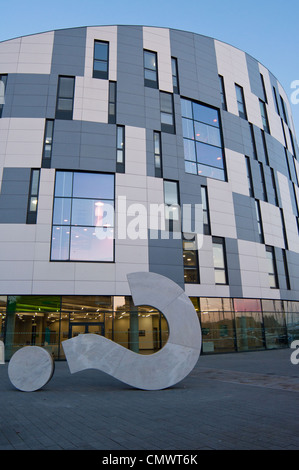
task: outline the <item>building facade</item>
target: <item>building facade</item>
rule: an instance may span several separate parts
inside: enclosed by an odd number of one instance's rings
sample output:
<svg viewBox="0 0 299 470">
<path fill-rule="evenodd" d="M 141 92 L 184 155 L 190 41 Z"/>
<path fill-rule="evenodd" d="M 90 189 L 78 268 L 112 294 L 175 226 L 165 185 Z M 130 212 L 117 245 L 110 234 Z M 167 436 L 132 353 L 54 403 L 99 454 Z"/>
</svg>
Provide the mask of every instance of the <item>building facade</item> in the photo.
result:
<svg viewBox="0 0 299 470">
<path fill-rule="evenodd" d="M 299 338 L 299 185 L 299 151 L 287 95 L 273 74 L 248 54 L 220 41 L 193 33 L 163 28 L 135 26 L 100 26 L 58 30 L 0 42 L 0 136 L 0 337 L 4 341 L 7 361 L 19 347 L 29 344 L 45 347 L 58 359 L 64 359 L 61 341 L 81 333 L 101 334 L 139 353 L 149 354 L 163 347 L 168 337 L 167 323 L 162 314 L 151 306 L 135 307 L 132 301 L 126 275 L 132 272 L 149 271 L 164 275 L 179 284 L 191 299 L 199 315 L 203 337 L 203 353 L 231 352 L 288 347 L 293 339 Z"/>
</svg>

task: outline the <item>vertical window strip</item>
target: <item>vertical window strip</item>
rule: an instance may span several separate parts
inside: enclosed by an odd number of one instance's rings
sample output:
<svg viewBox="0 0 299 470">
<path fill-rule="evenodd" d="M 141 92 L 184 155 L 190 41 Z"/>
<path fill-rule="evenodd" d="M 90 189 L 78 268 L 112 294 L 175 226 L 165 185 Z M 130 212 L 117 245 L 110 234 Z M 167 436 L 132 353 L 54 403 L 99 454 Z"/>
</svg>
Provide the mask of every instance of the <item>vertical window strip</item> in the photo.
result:
<svg viewBox="0 0 299 470">
<path fill-rule="evenodd" d="M 264 131 L 270 134 L 270 131 L 268 119 L 266 107 L 266 104 L 261 100 L 259 100 L 260 106 L 261 115 L 263 127 Z"/>
<path fill-rule="evenodd" d="M 274 192 L 275 204 L 277 206 L 279 206 L 279 204 L 277 188 L 275 177 L 274 171 L 272 167 L 270 170 L 271 170 L 271 178 Z"/>
<path fill-rule="evenodd" d="M 267 147 L 266 141 L 265 132 L 264 130 L 261 130 L 261 133 L 263 146 L 264 154 L 266 163 L 269 167 L 269 157 Z"/>
<path fill-rule="evenodd" d="M 203 213 L 203 225 L 204 235 L 211 235 L 210 222 L 209 208 L 208 201 L 208 194 L 207 187 L 202 185 L 201 188 L 202 207 Z"/>
<path fill-rule="evenodd" d="M 257 156 L 256 142 L 255 140 L 253 124 L 252 123 L 248 123 L 250 124 L 250 133 L 252 146 L 253 154 L 254 159 L 256 160 L 258 159 Z"/>
<path fill-rule="evenodd" d="M 171 59 L 172 73 L 173 91 L 174 93 L 179 94 L 179 84 L 178 71 L 178 67 L 177 58 L 172 57 Z"/>
<path fill-rule="evenodd" d="M 244 92 L 242 87 L 236 84 L 235 85 L 235 86 L 237 101 L 239 116 L 240 117 L 246 120 L 247 120 L 247 115 L 245 103 Z"/>
<path fill-rule="evenodd" d="M 262 74 L 260 74 L 261 81 L 262 85 L 264 100 L 262 100 L 266 103 L 268 103 L 266 91 L 265 85 L 264 78 Z"/>
<path fill-rule="evenodd" d="M 260 202 L 257 200 L 255 200 L 255 205 L 257 221 L 259 238 L 259 242 L 263 244 L 264 244 L 264 235 L 262 222 L 260 206 Z"/>
<path fill-rule="evenodd" d="M 280 212 L 282 228 L 283 235 L 285 247 L 285 249 L 288 249 L 287 232 L 286 231 L 285 221 L 284 217 L 283 210 L 284 209 L 280 208 Z"/>
<path fill-rule="evenodd" d="M 46 119 L 45 123 L 44 140 L 43 148 L 42 163 L 42 167 L 45 168 L 50 168 L 51 166 L 52 149 L 53 141 L 54 124 L 54 120 L 50 119 Z"/>
<path fill-rule="evenodd" d="M 96 40 L 94 42 L 94 51 L 93 74 L 93 78 L 108 79 L 109 69 L 109 42 Z"/>
<path fill-rule="evenodd" d="M 111 124 L 115 124 L 116 122 L 116 92 L 117 94 L 116 82 L 112 81 L 109 81 L 109 90 L 108 109 L 108 123 Z"/>
<path fill-rule="evenodd" d="M 286 250 L 282 249 L 282 253 L 284 268 L 286 284 L 287 291 L 291 289 L 289 273 L 287 259 L 287 255 Z"/>
<path fill-rule="evenodd" d="M 31 171 L 30 184 L 28 201 L 27 214 L 27 218 L 26 223 L 29 224 L 36 224 L 37 217 L 38 199 L 39 191 L 40 169 L 32 169 Z"/>
<path fill-rule="evenodd" d="M 2 116 L 3 110 L 5 102 L 5 94 L 7 82 L 7 74 L 0 74 L 0 119 Z"/>
<path fill-rule="evenodd" d="M 56 102 L 56 119 L 67 119 L 71 120 L 73 115 L 74 90 L 75 86 L 75 77 L 67 76 L 59 76 L 58 79 L 57 104 Z"/>
<path fill-rule="evenodd" d="M 260 162 L 259 161 L 260 174 L 261 180 L 261 184 L 263 200 L 266 202 L 268 201 L 266 187 L 264 172 L 262 163 Z"/>
<path fill-rule="evenodd" d="M 278 102 L 276 90 L 274 86 L 273 85 L 273 90 L 274 98 L 275 106 L 277 114 L 280 116 L 280 111 Z"/>
<path fill-rule="evenodd" d="M 144 50 L 144 85 L 148 87 L 154 88 L 158 88 L 158 72 L 157 57 L 157 53 L 152 51 Z"/>
<path fill-rule="evenodd" d="M 279 287 L 278 282 L 277 270 L 276 265 L 276 261 L 275 256 L 274 247 L 270 246 L 265 247 L 266 251 L 266 255 L 268 262 L 268 276 L 269 280 L 270 288 L 274 288 L 276 289 Z"/>
<path fill-rule="evenodd" d="M 218 77 L 219 77 L 220 90 L 221 100 L 222 109 L 226 111 L 227 109 L 226 95 L 225 93 L 224 80 L 223 76 L 219 75 Z"/>
<path fill-rule="evenodd" d="M 198 254 L 197 245 L 195 237 L 191 238 L 187 237 L 187 234 L 183 234 L 183 254 L 184 276 L 184 283 L 200 283 L 199 277 Z"/>
<path fill-rule="evenodd" d="M 215 284 L 220 284 L 224 285 L 228 284 L 228 280 L 226 264 L 225 246 L 224 239 L 219 237 L 212 237 L 213 254 L 214 266 L 215 280 Z"/>
<path fill-rule="evenodd" d="M 158 177 L 162 177 L 162 152 L 161 137 L 161 133 L 157 131 L 154 131 L 153 135 L 154 141 L 154 158 L 155 176 Z"/>
<path fill-rule="evenodd" d="M 250 160 L 248 156 L 246 156 L 245 159 L 246 163 L 247 177 L 248 182 L 249 194 L 252 197 L 254 197 L 254 193 L 253 184 L 252 175 L 251 171 Z"/>
<path fill-rule="evenodd" d="M 117 126 L 116 131 L 117 129 L 117 141 L 116 145 L 117 149 L 116 152 L 117 152 L 116 159 L 116 171 L 120 173 L 124 173 L 125 171 L 125 126 Z"/>
<path fill-rule="evenodd" d="M 288 125 L 288 121 L 287 117 L 286 106 L 284 101 L 281 95 L 280 97 L 281 103 L 283 114 L 283 118 L 286 124 Z"/>
<path fill-rule="evenodd" d="M 160 91 L 160 104 L 161 126 L 161 131 L 173 134 L 175 134 L 174 108 L 173 103 L 173 95 L 170 93 Z"/>
</svg>

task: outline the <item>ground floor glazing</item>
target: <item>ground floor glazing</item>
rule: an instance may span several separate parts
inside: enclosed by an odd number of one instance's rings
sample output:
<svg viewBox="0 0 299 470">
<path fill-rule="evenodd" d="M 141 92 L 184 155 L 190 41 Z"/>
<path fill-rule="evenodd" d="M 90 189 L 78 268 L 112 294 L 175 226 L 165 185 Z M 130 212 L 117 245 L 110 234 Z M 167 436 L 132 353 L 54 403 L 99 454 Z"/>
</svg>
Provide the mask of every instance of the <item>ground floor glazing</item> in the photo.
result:
<svg viewBox="0 0 299 470">
<path fill-rule="evenodd" d="M 0 339 L 5 343 L 5 359 L 9 360 L 15 351 L 26 345 L 34 345 L 44 347 L 57 359 L 65 359 L 62 342 L 79 334 L 92 333 L 104 336 L 137 353 L 144 354 L 151 354 L 162 348 L 167 341 L 169 332 L 167 321 L 159 311 L 149 306 L 135 307 L 130 296 L 0 296 Z M 289 347 L 292 341 L 299 338 L 299 302 L 290 301 L 255 299 L 205 298 L 191 298 L 200 321 L 202 332 L 202 354 L 221 353 Z"/>
</svg>

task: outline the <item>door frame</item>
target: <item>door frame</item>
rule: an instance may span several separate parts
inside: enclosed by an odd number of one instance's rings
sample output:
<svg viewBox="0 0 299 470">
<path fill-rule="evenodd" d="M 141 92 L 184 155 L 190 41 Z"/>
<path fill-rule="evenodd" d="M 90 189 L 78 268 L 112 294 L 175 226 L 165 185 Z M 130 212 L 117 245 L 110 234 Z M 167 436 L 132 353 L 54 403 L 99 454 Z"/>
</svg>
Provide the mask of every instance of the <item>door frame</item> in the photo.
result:
<svg viewBox="0 0 299 470">
<path fill-rule="evenodd" d="M 85 326 L 85 330 L 84 334 L 88 334 L 88 328 L 90 325 L 95 326 L 100 326 L 101 328 L 101 336 L 104 336 L 105 332 L 105 326 L 104 322 L 69 322 L 69 338 L 72 338 L 72 327 L 75 326 Z"/>
</svg>

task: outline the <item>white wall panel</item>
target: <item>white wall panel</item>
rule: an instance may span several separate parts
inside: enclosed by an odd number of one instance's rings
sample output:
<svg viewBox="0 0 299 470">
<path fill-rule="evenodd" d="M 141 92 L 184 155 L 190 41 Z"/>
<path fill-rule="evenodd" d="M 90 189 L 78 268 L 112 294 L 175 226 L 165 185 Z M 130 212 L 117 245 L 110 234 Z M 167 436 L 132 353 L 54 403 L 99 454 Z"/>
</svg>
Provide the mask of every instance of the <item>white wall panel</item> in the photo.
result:
<svg viewBox="0 0 299 470">
<path fill-rule="evenodd" d="M 264 201 L 260 201 L 260 206 L 262 222 L 265 244 L 268 245 L 275 246 L 283 248 L 285 247 L 280 212 L 279 208 Z"/>
<path fill-rule="evenodd" d="M 247 175 L 246 163 L 244 155 L 229 149 L 225 149 L 226 160 L 226 164 L 228 176 L 228 181 L 232 192 L 233 192 L 249 196 L 249 191 Z"/>
<path fill-rule="evenodd" d="M 51 70 L 54 35 L 54 31 L 22 37 L 19 50 L 17 73 L 23 73 L 50 74 Z"/>
<path fill-rule="evenodd" d="M 45 120 L 38 118 L 11 118 L 9 121 L 9 127 L 7 133 L 6 147 L 4 165 L 6 167 L 37 168 L 41 166 L 41 162 L 43 145 Z"/>
<path fill-rule="evenodd" d="M 108 123 L 108 95 L 109 81 L 105 80 L 95 79 L 87 77 L 76 77 L 76 82 L 74 100 L 74 106 L 73 119 L 78 120 Z"/>
<path fill-rule="evenodd" d="M 157 53 L 158 59 L 158 69 L 159 89 L 163 91 L 169 92 L 173 92 L 172 74 L 171 61 L 171 51 L 170 44 L 169 29 L 161 28 L 147 27 L 143 27 L 143 48 Z"/>
<path fill-rule="evenodd" d="M 231 188 L 229 183 L 220 181 L 213 179 L 207 179 L 208 192 L 210 216 L 211 230 L 214 236 L 237 238 L 235 220 L 234 207 Z"/>
</svg>

